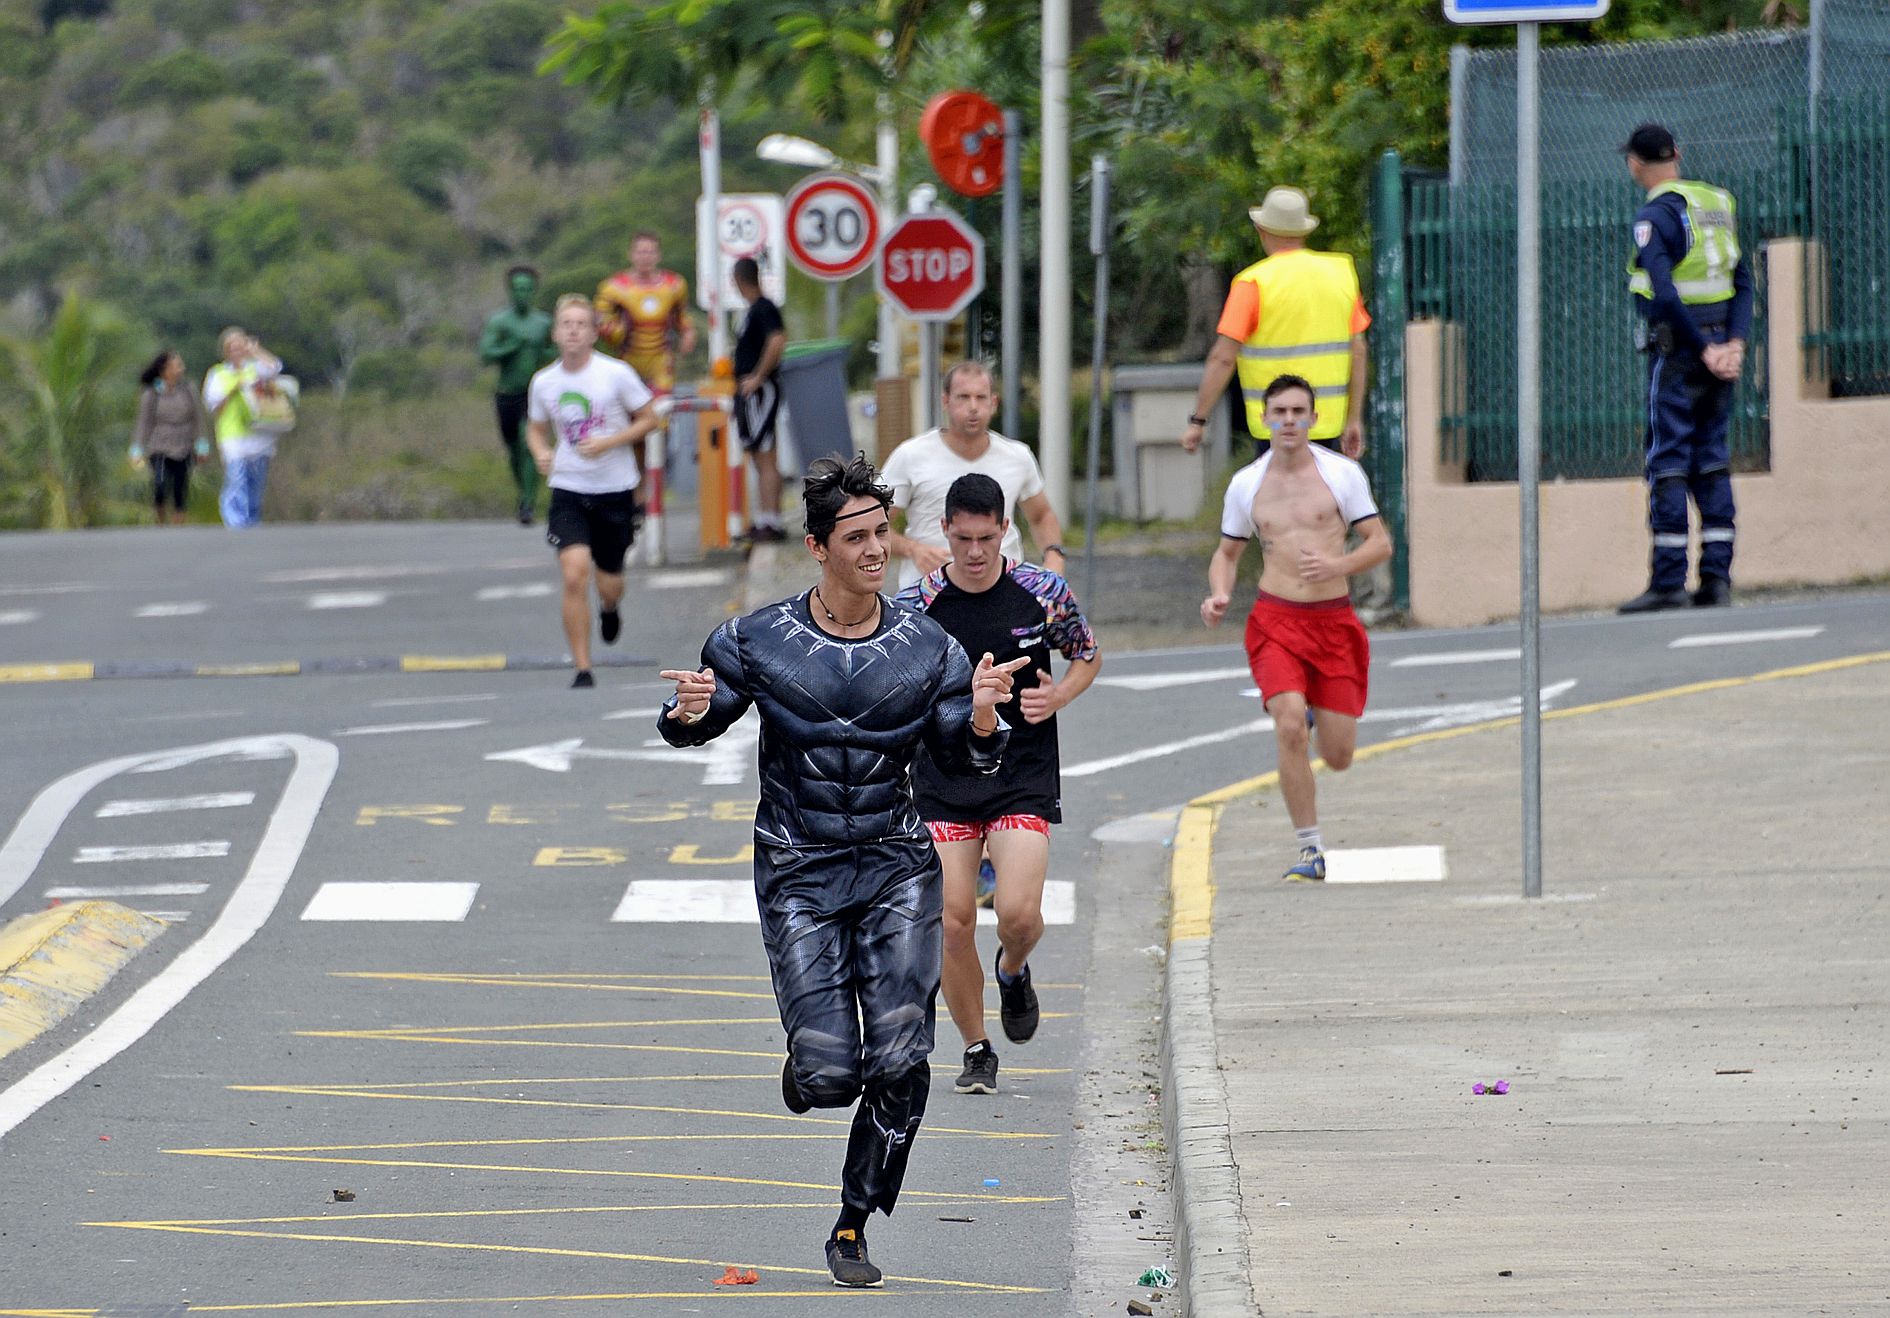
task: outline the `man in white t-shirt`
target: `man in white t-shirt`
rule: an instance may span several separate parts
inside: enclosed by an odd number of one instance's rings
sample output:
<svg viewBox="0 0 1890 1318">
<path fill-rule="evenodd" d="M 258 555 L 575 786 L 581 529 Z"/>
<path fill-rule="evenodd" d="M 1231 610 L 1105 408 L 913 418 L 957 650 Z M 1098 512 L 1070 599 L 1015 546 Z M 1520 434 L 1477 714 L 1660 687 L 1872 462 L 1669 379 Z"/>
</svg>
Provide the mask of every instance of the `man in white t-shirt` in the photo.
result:
<svg viewBox="0 0 1890 1318">
<path fill-rule="evenodd" d="M 1245 639 L 1251 669 L 1275 730 L 1280 788 L 1298 836 L 1299 858 L 1282 876 L 1289 881 L 1323 882 L 1326 867 L 1318 824 L 1307 711 L 1316 723 L 1319 751 L 1328 769 L 1349 768 L 1356 743 L 1356 722 L 1366 705 L 1370 641 L 1349 602 L 1347 578 L 1390 558 L 1393 547 L 1359 463 L 1309 442 L 1316 415 L 1313 387 L 1301 376 L 1276 377 L 1264 390 L 1265 419 L 1273 438 L 1269 452 L 1235 474 L 1225 495 L 1220 542 L 1208 568 L 1210 591 L 1200 610 L 1207 627 L 1218 626 L 1231 603 L 1239 562 L 1250 540 L 1258 537 L 1263 556 L 1258 595 L 1248 620 Z M 1348 529 L 1358 534 L 1359 547 L 1345 552 Z"/>
<path fill-rule="evenodd" d="M 989 430 L 996 404 L 990 370 L 975 361 L 954 365 L 943 378 L 943 398 L 947 424 L 902 442 L 884 463 L 879 476 L 893 490 L 894 524 L 891 549 L 903 559 L 898 587 L 902 590 L 951 561 L 943 528 L 946 493 L 958 477 L 975 472 L 993 477 L 1005 492 L 1005 518 L 1012 523 L 1000 549 L 1005 559 L 1020 560 L 1024 557 L 1015 513 L 1021 511 L 1039 548 L 1041 565 L 1061 575 L 1066 567 L 1060 522 L 1047 496 L 1037 458 L 1027 446 Z"/>
<path fill-rule="evenodd" d="M 634 492 L 640 482 L 645 436 L 661 424 L 653 406 L 654 395 L 631 366 L 593 351 L 599 332 L 594 305 L 586 295 L 568 294 L 557 300 L 552 336 L 561 358 L 533 375 L 529 389 L 527 441 L 540 472 L 547 476 L 552 496 L 547 521 L 547 540 L 557 551 L 563 581 L 562 618 L 576 672 L 572 687 L 591 688 L 589 605 L 593 577 L 599 603 L 600 634 L 605 644 L 615 644 L 622 626 L 618 609 L 624 591 L 623 562 L 634 539 L 638 513 Z"/>
</svg>

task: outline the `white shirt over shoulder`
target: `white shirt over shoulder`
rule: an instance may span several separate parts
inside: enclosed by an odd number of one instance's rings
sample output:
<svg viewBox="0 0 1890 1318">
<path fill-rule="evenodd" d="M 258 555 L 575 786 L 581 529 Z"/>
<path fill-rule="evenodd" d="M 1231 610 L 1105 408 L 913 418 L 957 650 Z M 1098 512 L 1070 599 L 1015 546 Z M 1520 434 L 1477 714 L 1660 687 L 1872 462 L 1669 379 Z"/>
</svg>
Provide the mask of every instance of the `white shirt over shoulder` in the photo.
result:
<svg viewBox="0 0 1890 1318">
<path fill-rule="evenodd" d="M 529 387 L 529 420 L 548 425 L 555 448 L 549 486 L 581 494 L 615 493 L 637 488 L 641 475 L 634 445 L 614 447 L 596 458 L 585 458 L 575 446 L 586 438 L 606 436 L 627 428 L 633 414 L 655 397 L 631 366 L 595 351 L 582 369 L 573 372 L 557 361 L 534 374 Z"/>
<path fill-rule="evenodd" d="M 1007 559 L 1020 560 L 1024 557 L 1015 506 L 1043 491 L 1044 481 L 1037 459 L 1028 445 L 988 431 L 989 447 L 977 460 L 967 460 L 952 450 L 937 428 L 903 441 L 890 455 L 880 473 L 883 481 L 892 489 L 894 506 L 906 512 L 906 537 L 944 550 L 948 546 L 941 526 L 947 491 L 958 477 L 976 472 L 994 478 L 1005 492 L 1005 516 L 1011 523 L 1000 550 Z M 902 559 L 899 585 L 902 589 L 918 581 L 922 575 L 913 560 Z"/>
<path fill-rule="evenodd" d="M 1319 474 L 1333 495 L 1341 515 L 1348 527 L 1380 514 L 1370 491 L 1369 481 L 1361 465 L 1319 444 L 1308 446 Z M 1271 449 L 1252 463 L 1236 472 L 1226 489 L 1220 533 L 1227 538 L 1247 540 L 1254 538 L 1258 531 L 1253 519 L 1254 502 L 1273 456 Z"/>
</svg>

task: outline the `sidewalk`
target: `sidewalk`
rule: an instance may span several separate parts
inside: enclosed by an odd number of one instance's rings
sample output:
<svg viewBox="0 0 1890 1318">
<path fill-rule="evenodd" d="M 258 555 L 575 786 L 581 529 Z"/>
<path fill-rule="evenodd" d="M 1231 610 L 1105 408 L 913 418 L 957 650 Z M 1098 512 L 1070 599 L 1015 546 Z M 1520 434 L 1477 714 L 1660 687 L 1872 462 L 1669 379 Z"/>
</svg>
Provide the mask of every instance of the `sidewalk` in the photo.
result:
<svg viewBox="0 0 1890 1318">
<path fill-rule="evenodd" d="M 1293 844 L 1283 804 L 1269 786 L 1222 805 L 1211 847 L 1177 837 L 1178 921 L 1187 918 L 1182 859 L 1191 845 L 1212 864 L 1212 936 L 1191 943 L 1179 926 L 1170 960 L 1171 1104 L 1188 1105 L 1176 1143 L 1179 1209 L 1191 1242 L 1181 1261 L 1195 1314 L 1648 1313 L 1746 1314 L 1890 1312 L 1890 738 L 1890 663 L 1866 663 L 1556 717 L 1544 724 L 1544 899 L 1521 902 L 1517 729 L 1475 731 L 1363 756 L 1347 774 L 1319 777 L 1327 848 L 1433 844 L 1446 848 L 1444 882 L 1303 886 L 1278 881 Z M 1509 1081 L 1507 1096 L 1473 1097 L 1473 1081 Z M 1225 1130 L 1215 1129 L 1214 1079 L 1225 1084 Z M 1185 1037 L 1211 989 L 1211 1027 Z M 1206 972 L 1187 982 L 1192 949 L 1206 949 Z"/>
</svg>

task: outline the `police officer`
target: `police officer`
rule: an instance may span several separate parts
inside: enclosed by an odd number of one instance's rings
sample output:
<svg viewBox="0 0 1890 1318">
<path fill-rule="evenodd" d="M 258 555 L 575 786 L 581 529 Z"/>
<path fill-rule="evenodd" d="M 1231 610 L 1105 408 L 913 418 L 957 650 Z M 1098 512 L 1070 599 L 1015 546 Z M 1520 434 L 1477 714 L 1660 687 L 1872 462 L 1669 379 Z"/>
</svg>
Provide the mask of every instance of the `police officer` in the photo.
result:
<svg viewBox="0 0 1890 1318">
<path fill-rule="evenodd" d="M 1633 223 L 1634 256 L 1628 262 L 1629 286 L 1638 307 L 1637 345 L 1650 356 L 1645 464 L 1652 543 L 1650 582 L 1648 590 L 1619 607 L 1624 614 L 1687 606 L 1688 494 L 1699 509 L 1702 542 L 1698 586 L 1690 598 L 1695 606 L 1728 605 L 1735 530 L 1728 435 L 1733 387 L 1741 372 L 1752 315 L 1752 283 L 1738 243 L 1734 198 L 1725 190 L 1679 177 L 1680 152 L 1670 131 L 1658 124 L 1637 127 L 1623 148 L 1630 176 L 1648 194 Z"/>
</svg>

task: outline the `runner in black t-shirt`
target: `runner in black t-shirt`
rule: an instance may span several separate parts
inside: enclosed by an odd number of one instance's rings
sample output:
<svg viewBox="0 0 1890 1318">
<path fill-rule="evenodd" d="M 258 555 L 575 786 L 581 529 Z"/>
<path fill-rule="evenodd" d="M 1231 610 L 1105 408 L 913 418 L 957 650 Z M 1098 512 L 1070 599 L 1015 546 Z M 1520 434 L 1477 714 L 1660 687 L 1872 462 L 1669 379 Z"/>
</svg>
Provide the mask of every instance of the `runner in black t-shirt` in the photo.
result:
<svg viewBox="0 0 1890 1318">
<path fill-rule="evenodd" d="M 1002 487 L 988 475 L 968 474 L 955 480 L 947 492 L 943 525 L 952 561 L 899 594 L 898 601 L 931 617 L 970 654 L 990 653 L 1000 662 L 1024 657 L 1030 660 L 1016 675 L 1017 702 L 999 712 L 1011 735 L 1002 765 L 995 775 L 975 780 L 949 778 L 922 756 L 914 770 L 915 801 L 932 834 L 944 873 L 944 950 L 942 985 L 947 1007 L 966 1044 L 964 1070 L 955 1085 L 959 1093 L 996 1093 L 997 1059 L 984 1026 L 984 975 L 975 942 L 977 873 L 987 848 L 998 877 L 995 898 L 1000 944 L 996 964 L 1003 1030 L 1014 1044 L 1031 1039 L 1040 1015 L 1026 960 L 1043 934 L 1042 897 L 1049 856 L 1049 825 L 1062 821 L 1055 713 L 1090 686 L 1101 666 L 1098 645 L 1065 580 L 1045 567 L 1004 559 L 1000 546 L 1008 527 Z M 1060 683 L 1050 674 L 1052 648 L 1061 652 L 1069 664 Z"/>
<path fill-rule="evenodd" d="M 785 324 L 779 307 L 762 293 L 758 262 L 746 256 L 735 261 L 731 278 L 749 306 L 735 341 L 733 364 L 736 380 L 735 416 L 740 440 L 756 468 L 757 484 L 751 543 L 778 542 L 784 538 L 780 513 L 782 482 L 776 445 L 776 426 L 780 402 L 778 366 L 786 344 Z"/>
</svg>

